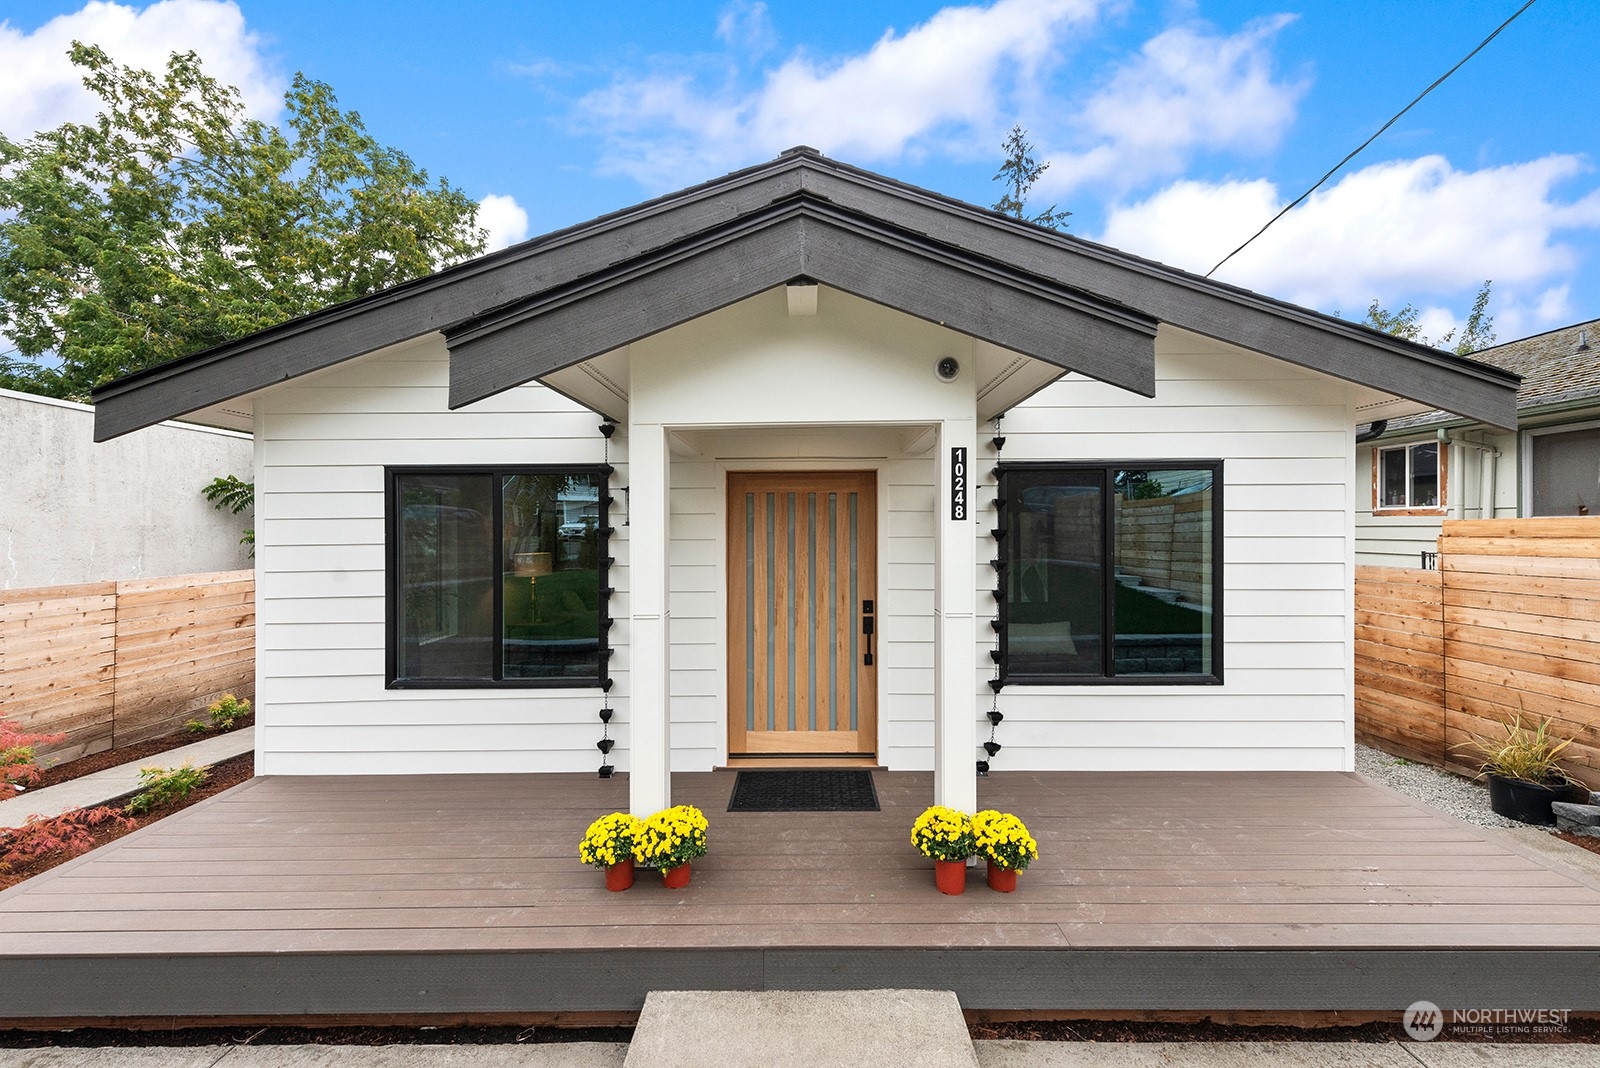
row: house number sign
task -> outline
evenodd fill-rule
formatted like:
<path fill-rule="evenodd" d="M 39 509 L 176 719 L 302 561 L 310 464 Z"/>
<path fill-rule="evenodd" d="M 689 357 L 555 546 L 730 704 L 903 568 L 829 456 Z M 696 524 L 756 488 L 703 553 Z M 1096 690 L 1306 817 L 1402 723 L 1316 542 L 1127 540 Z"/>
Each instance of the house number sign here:
<path fill-rule="evenodd" d="M 952 521 L 963 521 L 967 520 L 968 504 L 968 477 L 967 448 L 954 446 L 951 450 L 951 479 L 950 494 L 951 512 L 950 517 Z"/>

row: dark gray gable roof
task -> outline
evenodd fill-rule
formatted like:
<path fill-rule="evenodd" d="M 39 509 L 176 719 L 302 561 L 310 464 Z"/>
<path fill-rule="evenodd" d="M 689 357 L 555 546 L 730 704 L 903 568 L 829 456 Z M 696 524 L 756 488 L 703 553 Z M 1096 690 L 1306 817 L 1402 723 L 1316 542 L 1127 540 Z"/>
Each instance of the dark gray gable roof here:
<path fill-rule="evenodd" d="M 802 147 L 758 166 L 476 259 L 443 271 L 109 383 L 95 391 L 97 441 L 106 439 L 435 331 L 444 331 L 452 351 L 451 404 L 462 405 L 798 277 L 817 280 L 1041 359 L 1148 394 L 1153 387 L 1153 327 L 1161 321 L 1369 386 L 1503 426 L 1514 425 L 1515 375 L 1010 218 L 824 158 Z"/>

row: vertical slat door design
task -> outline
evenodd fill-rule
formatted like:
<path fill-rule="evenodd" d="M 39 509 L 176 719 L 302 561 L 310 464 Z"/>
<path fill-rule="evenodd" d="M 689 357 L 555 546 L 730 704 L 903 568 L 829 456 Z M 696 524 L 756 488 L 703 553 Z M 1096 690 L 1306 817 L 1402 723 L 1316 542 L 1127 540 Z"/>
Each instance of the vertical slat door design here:
<path fill-rule="evenodd" d="M 862 756 L 876 753 L 876 633 L 866 634 L 867 626 L 876 627 L 876 477 L 874 472 L 735 472 L 728 475 L 729 677 L 729 755 L 769 754 Z"/>

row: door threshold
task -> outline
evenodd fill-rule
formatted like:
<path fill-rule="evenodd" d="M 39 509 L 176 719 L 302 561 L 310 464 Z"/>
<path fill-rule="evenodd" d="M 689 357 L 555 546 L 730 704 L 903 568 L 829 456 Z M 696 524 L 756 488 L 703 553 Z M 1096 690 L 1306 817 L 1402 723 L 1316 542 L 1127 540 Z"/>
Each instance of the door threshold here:
<path fill-rule="evenodd" d="M 741 755 L 729 756 L 722 768 L 735 770 L 760 768 L 767 769 L 803 768 L 861 768 L 877 770 L 888 770 L 872 756 L 815 756 L 784 754 L 769 755 Z"/>

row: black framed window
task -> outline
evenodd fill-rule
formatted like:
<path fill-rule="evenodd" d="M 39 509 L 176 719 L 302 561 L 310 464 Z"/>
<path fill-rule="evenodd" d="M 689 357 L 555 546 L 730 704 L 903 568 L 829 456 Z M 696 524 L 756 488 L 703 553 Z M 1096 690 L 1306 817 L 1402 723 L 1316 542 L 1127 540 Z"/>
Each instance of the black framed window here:
<path fill-rule="evenodd" d="M 388 678 L 390 687 L 596 686 L 603 677 L 608 650 L 607 471 L 600 467 L 519 466 L 488 468 L 389 468 L 386 498 L 388 571 Z"/>
<path fill-rule="evenodd" d="M 1222 468 L 1221 461 L 1173 461 L 1156 463 L 1082 463 L 1010 464 L 1000 467 L 999 565 L 1001 674 L 1007 683 L 1124 682 L 1221 682 Z"/>

